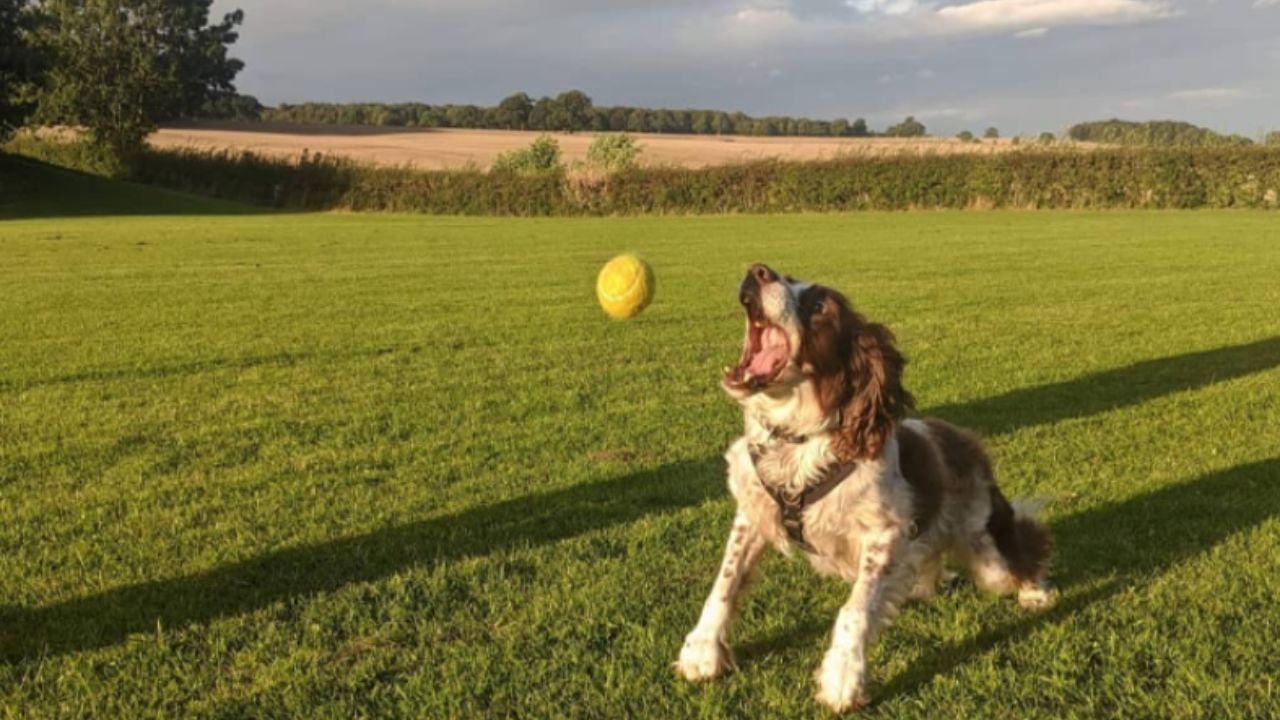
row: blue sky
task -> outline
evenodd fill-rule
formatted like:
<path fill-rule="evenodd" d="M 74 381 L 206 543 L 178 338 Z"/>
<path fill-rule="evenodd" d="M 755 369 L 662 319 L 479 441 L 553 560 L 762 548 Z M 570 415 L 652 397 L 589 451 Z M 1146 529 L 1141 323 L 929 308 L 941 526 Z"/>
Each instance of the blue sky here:
<path fill-rule="evenodd" d="M 1006 134 L 1058 130 L 1084 118 L 1182 119 L 1249 136 L 1280 127 L 1280 0 L 703 0 L 215 0 L 214 12 L 243 8 L 247 18 L 234 54 L 247 62 L 238 87 L 268 103 L 306 101 L 410 101 L 490 104 L 519 89 L 539 96 L 579 87 L 600 104 L 695 107 L 824 118 L 865 117 L 875 128 L 914 114 L 938 135 L 995 125 Z"/>

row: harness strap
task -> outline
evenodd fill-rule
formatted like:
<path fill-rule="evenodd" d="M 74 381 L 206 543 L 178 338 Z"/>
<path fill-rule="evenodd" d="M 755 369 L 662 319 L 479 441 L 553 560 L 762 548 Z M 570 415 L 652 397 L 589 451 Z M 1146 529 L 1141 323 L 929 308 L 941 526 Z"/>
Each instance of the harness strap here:
<path fill-rule="evenodd" d="M 847 462 L 831 465 L 825 468 L 820 478 L 797 493 L 789 493 L 766 481 L 759 467 L 760 453 L 754 449 L 750 449 L 750 456 L 762 486 L 779 507 L 783 526 L 791 542 L 806 552 L 812 553 L 815 549 L 804 539 L 803 526 L 803 512 L 831 492 L 853 473 L 857 466 L 855 462 Z"/>

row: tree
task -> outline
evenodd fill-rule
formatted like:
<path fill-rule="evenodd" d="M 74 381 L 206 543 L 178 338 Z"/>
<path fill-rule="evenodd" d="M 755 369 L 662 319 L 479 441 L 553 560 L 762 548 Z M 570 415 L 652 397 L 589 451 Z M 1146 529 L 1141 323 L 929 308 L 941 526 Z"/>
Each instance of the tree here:
<path fill-rule="evenodd" d="M 211 0 L 48 0 L 42 3 L 47 22 L 38 37 L 49 54 L 50 68 L 38 98 L 38 118 L 44 122 L 85 127 L 91 146 L 100 151 L 107 169 L 124 173 L 142 148 L 146 136 L 162 120 L 198 114 L 208 101 L 235 90 L 232 81 L 244 64 L 227 56 L 227 47 L 238 38 L 234 28 L 243 22 L 243 13 L 237 9 L 215 25 L 207 24 Z"/>
<path fill-rule="evenodd" d="M 966 143 L 970 143 L 974 141 L 975 137 L 973 133 L 967 130 L 965 130 L 958 133 L 956 137 L 961 141 Z"/>
<path fill-rule="evenodd" d="M 830 135 L 840 137 L 848 135 L 850 131 L 850 127 L 849 123 L 846 119 L 840 118 L 831 122 L 829 129 Z"/>
<path fill-rule="evenodd" d="M 1038 141 L 1042 144 L 1053 144 L 1056 140 L 1054 133 L 1046 131 L 1039 134 Z"/>
<path fill-rule="evenodd" d="M 865 119 L 861 118 L 856 118 L 850 127 L 849 134 L 854 137 L 867 137 L 869 134 L 867 123 Z"/>
<path fill-rule="evenodd" d="M 1263 140 L 1263 144 L 1269 147 L 1280 147 L 1280 130 L 1268 132 Z"/>
<path fill-rule="evenodd" d="M 993 126 L 986 128 L 982 136 L 987 139 L 996 139 L 1000 137 L 999 134 L 998 129 Z"/>
<path fill-rule="evenodd" d="M 590 128 L 593 115 L 593 103 L 589 96 L 579 90 L 571 90 L 560 94 L 555 100 L 556 112 L 552 116 L 557 120 L 553 128 L 572 132 Z"/>
<path fill-rule="evenodd" d="M 259 121 L 264 107 L 254 96 L 234 93 L 211 98 L 207 101 L 196 116 L 202 119 L 232 120 L 241 121 Z"/>
<path fill-rule="evenodd" d="M 918 121 L 912 116 L 908 116 L 903 122 L 892 126 L 886 131 L 886 135 L 893 137 L 923 137 L 926 133 L 926 129 L 924 125 Z"/>
<path fill-rule="evenodd" d="M 13 129 L 22 125 L 35 107 L 29 96 L 32 83 L 36 82 L 40 73 L 40 54 L 31 39 L 36 17 L 27 0 L 0 0 L 0 140 L 4 139 Z"/>
<path fill-rule="evenodd" d="M 549 124 L 554 110 L 555 103 L 551 98 L 544 96 L 535 102 L 529 114 L 528 121 L 528 129 L 545 130 L 550 128 Z"/>
<path fill-rule="evenodd" d="M 513 130 L 523 130 L 528 128 L 530 114 L 533 108 L 533 102 L 525 92 L 518 92 L 502 100 L 497 107 L 497 111 L 494 116 L 494 120 L 501 128 Z"/>

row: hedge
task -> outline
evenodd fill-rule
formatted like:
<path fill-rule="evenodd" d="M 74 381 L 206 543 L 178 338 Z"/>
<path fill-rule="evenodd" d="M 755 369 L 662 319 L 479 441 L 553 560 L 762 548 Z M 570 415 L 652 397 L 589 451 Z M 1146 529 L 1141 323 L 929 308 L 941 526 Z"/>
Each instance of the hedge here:
<path fill-rule="evenodd" d="M 904 155 L 802 162 L 760 161 L 695 169 L 669 167 L 629 168 L 610 174 L 558 171 L 543 174 L 487 173 L 477 169 L 434 171 L 378 167 L 313 153 L 289 160 L 248 153 L 150 149 L 141 159 L 134 179 L 170 188 L 271 207 L 304 210 L 394 211 L 445 214 L 525 216 L 813 212 L 925 209 L 1280 208 L 1280 148 L 1222 147 L 1187 149 L 1108 148 L 1085 151 L 1068 148 L 1036 148 L 997 154 Z M 7 150 L 75 168 L 87 154 L 74 145 L 25 136 L 10 141 Z"/>

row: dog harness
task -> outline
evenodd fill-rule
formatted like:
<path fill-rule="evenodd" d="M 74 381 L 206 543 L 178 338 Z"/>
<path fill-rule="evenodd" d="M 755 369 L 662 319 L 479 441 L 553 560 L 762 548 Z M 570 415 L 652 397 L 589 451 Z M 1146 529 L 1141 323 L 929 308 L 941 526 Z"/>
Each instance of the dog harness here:
<path fill-rule="evenodd" d="M 762 486 L 779 507 L 782 524 L 792 544 L 810 554 L 816 551 L 804 538 L 803 525 L 803 511 L 827 495 L 853 474 L 857 466 L 857 462 L 842 462 L 827 466 L 816 481 L 795 492 L 789 492 L 766 481 L 758 463 L 763 456 L 760 446 L 750 445 L 749 452 L 752 462 Z M 770 438 L 776 438 L 789 444 L 798 445 L 807 441 L 807 437 L 792 435 L 774 427 L 770 432 Z"/>

